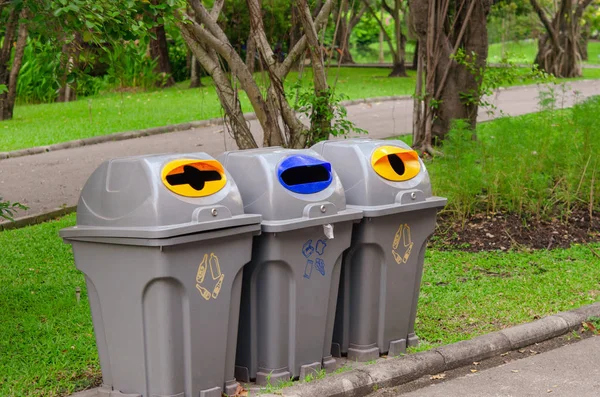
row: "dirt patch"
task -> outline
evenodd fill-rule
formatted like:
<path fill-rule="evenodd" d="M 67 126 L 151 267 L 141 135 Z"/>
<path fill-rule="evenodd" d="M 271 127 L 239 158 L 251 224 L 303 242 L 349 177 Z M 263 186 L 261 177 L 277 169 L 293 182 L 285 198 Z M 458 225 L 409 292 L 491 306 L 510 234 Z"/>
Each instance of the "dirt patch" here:
<path fill-rule="evenodd" d="M 437 249 L 459 249 L 471 252 L 518 249 L 526 248 L 539 249 L 568 248 L 572 243 L 600 242 L 600 213 L 593 213 L 591 218 L 587 211 L 579 210 L 573 212 L 568 220 L 553 218 L 548 220 L 524 219 L 512 214 L 481 214 L 473 217 L 463 224 L 452 220 L 448 217 L 441 216 L 432 242 Z"/>

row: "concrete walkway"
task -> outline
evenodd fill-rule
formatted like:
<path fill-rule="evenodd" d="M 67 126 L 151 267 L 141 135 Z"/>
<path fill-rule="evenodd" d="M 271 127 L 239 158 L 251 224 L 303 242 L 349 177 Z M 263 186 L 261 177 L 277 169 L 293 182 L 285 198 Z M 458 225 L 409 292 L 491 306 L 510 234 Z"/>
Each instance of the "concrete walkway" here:
<path fill-rule="evenodd" d="M 39 154 L 30 156 L 0 160 L 0 196 L 7 200 L 22 202 L 31 208 L 27 211 L 20 212 L 19 216 L 43 214 L 61 207 L 76 205 L 81 190 L 89 175 L 105 160 L 118 157 L 167 152 L 177 152 L 181 153 L 203 151 L 215 156 L 226 150 L 236 149 L 236 145 L 229 135 L 219 126 L 215 126 L 115 142 L 110 142 L 94 145 Z M 408 97 L 401 100 L 354 105 L 348 107 L 349 118 L 362 128 L 369 131 L 369 137 L 382 138 L 411 133 L 413 100 Z M 505 115 L 518 115 L 537 111 L 539 88 L 535 86 L 517 87 L 499 91 L 492 101 Z M 600 94 L 600 80 L 572 82 L 568 91 L 556 94 L 559 98 L 558 105 L 565 107 L 572 106 L 577 97 L 587 97 Z M 252 121 L 251 126 L 258 142 L 263 142 L 257 121 Z M 480 121 L 491 119 L 489 114 L 480 114 Z M 575 96 L 574 91 L 580 92 Z"/>
<path fill-rule="evenodd" d="M 600 395 L 600 337 L 593 337 L 588 339 L 553 350 L 518 360 L 493 368 L 478 372 L 403 394 L 399 394 L 389 390 L 382 390 L 372 395 L 372 397 L 393 397 L 402 395 L 404 397 L 447 397 L 451 396 L 472 397 L 515 397 L 538 396 L 569 397 L 573 396 L 584 397 L 596 397 Z"/>

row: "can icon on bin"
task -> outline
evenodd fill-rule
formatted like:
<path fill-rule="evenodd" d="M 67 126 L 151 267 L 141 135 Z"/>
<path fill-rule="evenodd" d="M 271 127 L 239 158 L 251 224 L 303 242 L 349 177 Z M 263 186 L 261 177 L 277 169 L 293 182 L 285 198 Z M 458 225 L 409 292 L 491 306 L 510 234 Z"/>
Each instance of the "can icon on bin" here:
<path fill-rule="evenodd" d="M 402 141 L 357 139 L 353 140 L 320 142 L 312 148 L 323 156 L 336 169 L 344 187 L 348 207 L 363 210 L 363 220 L 354 227 L 351 248 L 344 254 L 332 349 L 333 356 L 347 354 L 349 359 L 359 361 L 369 361 L 385 353 L 392 356 L 405 352 L 407 347 L 418 343 L 414 327 L 426 245 L 429 237 L 434 231 L 437 212 L 445 206 L 447 199 L 432 196 L 428 173 L 418 155 Z"/>
<path fill-rule="evenodd" d="M 260 233 L 260 216 L 244 214 L 241 196 L 235 183 L 219 162 L 203 152 L 184 155 L 162 155 L 122 158 L 105 162 L 91 175 L 82 191 L 77 210 L 77 226 L 61 230 L 60 234 L 73 248 L 76 266 L 85 274 L 103 379 L 98 397 L 184 396 L 221 397 L 222 393 L 233 394 L 237 388 L 234 370 L 243 265 L 250 261 L 253 236 Z"/>
<path fill-rule="evenodd" d="M 293 150 L 278 148 L 227 152 L 218 158 L 237 182 L 245 205 L 245 211 L 262 215 L 262 234 L 255 238 L 251 263 L 246 266 L 244 273 L 236 365 L 236 378 L 245 381 L 255 380 L 259 385 L 303 377 L 324 367 L 328 371 L 334 370 L 336 363 L 331 354 L 331 344 L 343 251 L 350 246 L 352 225 L 362 217 L 361 211 L 347 208 L 341 183 L 330 163 L 311 150 Z"/>

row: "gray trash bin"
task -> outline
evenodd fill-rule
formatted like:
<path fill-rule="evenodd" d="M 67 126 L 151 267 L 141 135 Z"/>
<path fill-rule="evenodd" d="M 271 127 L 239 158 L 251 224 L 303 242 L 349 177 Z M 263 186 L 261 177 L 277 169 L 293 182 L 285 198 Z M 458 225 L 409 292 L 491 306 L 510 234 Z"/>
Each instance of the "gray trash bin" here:
<path fill-rule="evenodd" d="M 222 391 L 231 394 L 235 392 L 234 366 L 243 265 L 250 261 L 252 237 L 260 232 L 260 215 L 244 215 L 241 196 L 233 180 L 218 161 L 203 153 L 194 154 L 145 156 L 117 159 L 105 162 L 92 174 L 82 191 L 77 210 L 77 226 L 61 230 L 60 234 L 73 248 L 76 266 L 85 274 L 103 379 L 98 397 L 221 397 Z"/>
<path fill-rule="evenodd" d="M 245 381 L 253 379 L 260 385 L 298 377 L 303 378 L 311 372 L 324 368 L 328 371 L 335 370 L 336 361 L 331 356 L 331 344 L 340 271 L 343 252 L 350 246 L 353 223 L 363 216 L 359 210 L 347 209 L 342 186 L 331 165 L 312 151 L 271 148 L 224 153 L 219 159 L 236 180 L 243 198 L 246 211 L 263 215 L 262 234 L 255 238 L 251 263 L 245 266 L 236 365 L 236 378 Z"/>
<path fill-rule="evenodd" d="M 312 148 L 319 153 L 337 170 L 344 187 L 348 206 L 362 209 L 364 218 L 354 229 L 351 247 L 344 256 L 332 351 L 335 357 L 347 353 L 349 360 L 367 361 L 387 352 L 391 356 L 406 352 L 406 347 L 418 344 L 414 328 L 426 243 L 434 231 L 437 211 L 445 206 L 446 199 L 432 196 L 429 176 L 417 153 L 402 141 L 358 139 L 354 140 L 321 142 Z"/>

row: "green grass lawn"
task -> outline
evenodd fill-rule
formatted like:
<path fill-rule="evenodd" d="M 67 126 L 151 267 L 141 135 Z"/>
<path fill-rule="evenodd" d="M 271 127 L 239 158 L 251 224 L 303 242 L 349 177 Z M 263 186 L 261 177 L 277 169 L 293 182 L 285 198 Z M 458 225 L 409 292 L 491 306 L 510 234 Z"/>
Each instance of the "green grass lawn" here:
<path fill-rule="evenodd" d="M 21 229 L 0 232 L 0 336 L 0 395 L 8 397 L 42 396 L 46 397 L 61 396 L 98 384 L 100 380 L 99 366 L 83 276 L 75 269 L 70 247 L 58 237 L 58 230 L 74 224 L 76 216 L 70 215 L 59 220 Z M 517 324 L 531 321 L 539 317 L 574 308 L 597 301 L 600 294 L 600 262 L 589 248 L 600 250 L 600 244 L 589 245 L 577 245 L 565 250 L 502 253 L 498 252 L 471 253 L 430 249 L 427 254 L 416 329 L 423 342 L 419 350 L 462 340 Z M 81 287 L 81 302 L 76 302 L 75 287 Z"/>
<path fill-rule="evenodd" d="M 171 88 L 149 92 L 111 93 L 82 99 L 69 103 L 59 103 L 16 106 L 13 120 L 0 122 L 0 152 L 53 144 L 78 139 L 111 134 L 121 132 L 220 117 L 223 113 L 210 79 L 204 78 L 204 82 L 207 86 L 200 89 L 187 89 L 187 83 L 183 83 Z M 337 78 L 337 92 L 345 94 L 348 98 L 353 99 L 399 95 L 410 95 L 414 93 L 415 75 L 413 71 L 408 71 L 409 78 L 386 78 L 390 70 L 369 68 L 339 68 L 332 67 L 329 72 L 329 79 L 332 84 Z M 583 78 L 600 78 L 600 69 L 585 69 Z M 252 111 L 245 94 L 240 89 L 240 97 L 245 111 Z M 297 81 L 297 75 L 290 75 L 287 82 L 289 88 Z M 311 77 L 309 68 L 302 79 L 306 87 Z M 533 81 L 515 81 L 515 85 L 535 83 Z"/>
<path fill-rule="evenodd" d="M 16 106 L 13 120 L 0 122 L 0 151 L 7 151 L 126 131 L 220 117 L 222 113 L 221 107 L 210 79 L 204 77 L 203 82 L 208 86 L 200 89 L 187 89 L 187 82 L 168 89 L 134 93 L 113 93 L 82 99 L 74 102 Z M 329 80 L 332 84 L 337 79 L 337 92 L 342 93 L 352 99 L 397 95 L 411 95 L 414 90 L 414 73 L 409 72 L 409 78 L 390 79 L 386 77 L 389 72 L 383 69 L 366 69 L 344 68 L 338 70 L 332 66 L 329 72 Z M 245 111 L 253 111 L 244 92 L 240 91 L 240 97 Z M 287 80 L 288 88 L 297 81 L 297 74 L 291 74 Z M 303 80 L 306 85 L 310 79 L 311 72 L 308 68 Z"/>
<path fill-rule="evenodd" d="M 517 63 L 532 63 L 537 53 L 537 42 L 534 40 L 526 40 L 522 41 L 517 41 L 489 44 L 488 62 L 493 63 L 501 62 L 504 53 L 510 54 L 509 60 Z M 588 44 L 588 64 L 600 64 L 600 41 L 590 41 Z"/>

